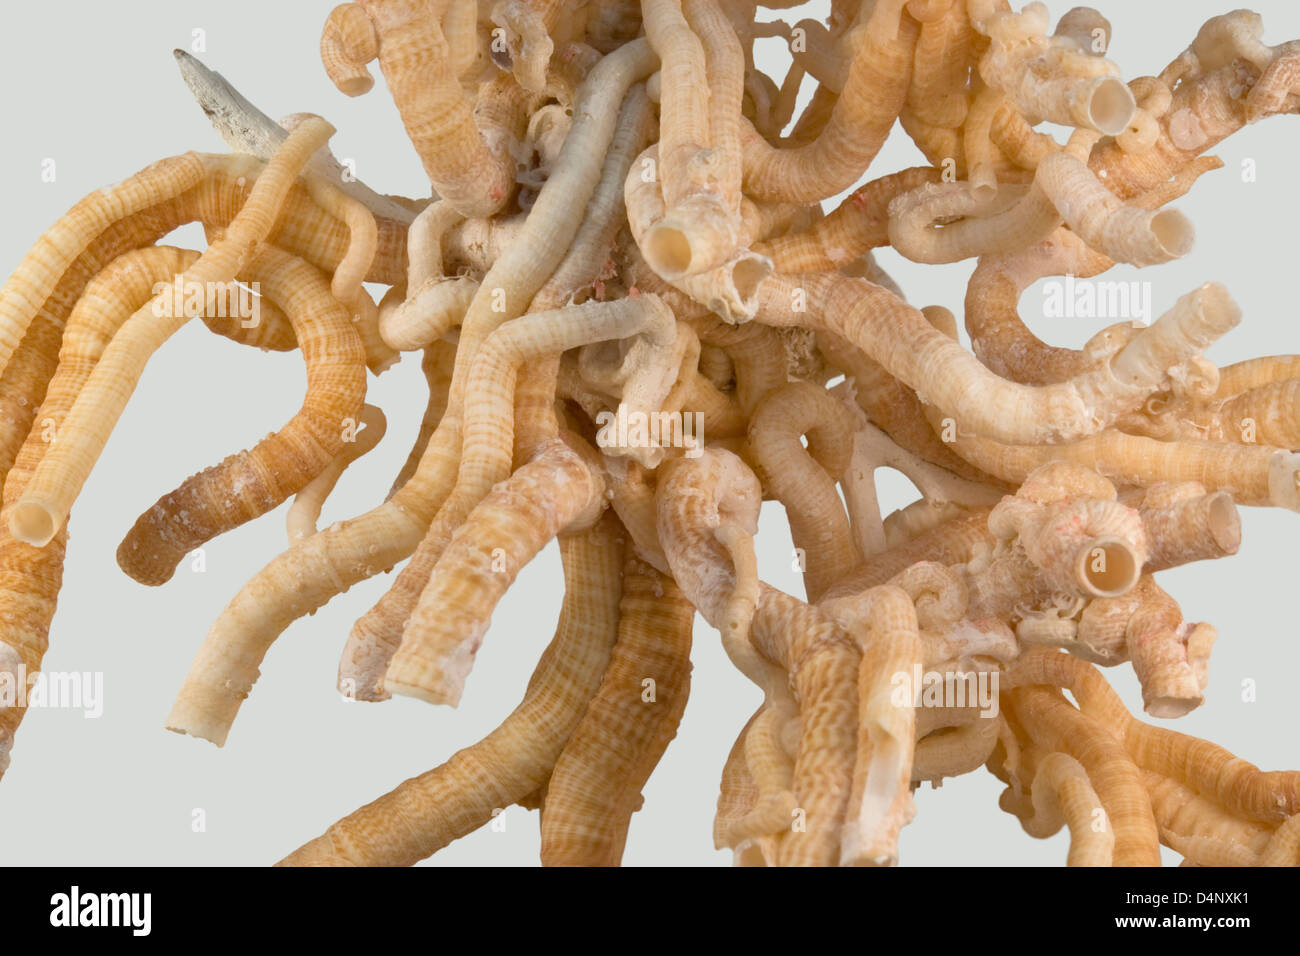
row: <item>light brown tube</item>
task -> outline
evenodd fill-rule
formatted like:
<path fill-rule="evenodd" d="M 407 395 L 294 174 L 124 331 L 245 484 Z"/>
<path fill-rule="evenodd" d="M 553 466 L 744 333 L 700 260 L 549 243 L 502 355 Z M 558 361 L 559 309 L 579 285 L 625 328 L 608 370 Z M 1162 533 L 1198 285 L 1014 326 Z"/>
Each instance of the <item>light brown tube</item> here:
<path fill-rule="evenodd" d="M 582 453 L 575 452 L 560 438 L 542 447 L 534 459 L 496 487 L 478 503 L 442 553 L 413 612 L 402 643 L 388 665 L 383 688 L 434 703 L 457 704 L 496 605 L 521 570 L 557 534 L 575 531 L 595 521 L 604 505 L 604 479 Z"/>
<path fill-rule="evenodd" d="M 344 420 L 360 416 L 366 388 L 365 351 L 348 313 L 331 294 L 323 276 L 302 260 L 269 246 L 263 246 L 246 269 L 274 300 L 281 302 L 293 325 L 307 368 L 307 389 L 301 409 L 278 432 L 189 479 L 139 517 L 120 545 L 116 557 L 123 570 L 139 582 L 157 586 L 168 581 L 185 555 L 215 537 L 268 512 L 311 482 L 344 449 Z"/>
<path fill-rule="evenodd" d="M 794 809 L 795 797 L 787 788 L 777 793 L 763 793 L 750 762 L 754 738 L 763 732 L 759 721 L 772 718 L 771 708 L 761 707 L 741 731 L 724 765 L 713 831 L 715 849 L 731 848 L 736 866 L 774 866 L 778 861 L 780 840 L 790 823 Z M 781 766 L 776 772 L 786 781 L 792 776 L 793 765 L 783 748 L 771 746 L 773 734 L 767 733 L 764 747 L 770 762 L 780 762 Z M 776 768 L 768 767 L 769 774 Z"/>
<path fill-rule="evenodd" d="M 1164 481 L 1198 481 L 1208 490 L 1229 492 L 1238 504 L 1300 509 L 1300 457 L 1277 447 L 1204 441 L 1159 441 L 1108 429 L 1080 441 L 1046 445 L 1011 445 L 973 436 L 963 436 L 958 429 L 947 429 L 952 448 L 971 464 L 1003 480 L 1017 484 L 1036 468 L 1051 461 L 1067 461 L 1082 464 L 1121 484 L 1146 486 Z"/>
<path fill-rule="evenodd" d="M 931 167 L 922 166 L 907 169 L 871 181 L 853 193 L 833 211 L 806 230 L 754 243 L 752 251 L 772 259 L 775 271 L 790 273 L 817 272 L 843 268 L 869 251 L 889 243 L 889 205 L 895 197 L 939 178 L 939 171 Z"/>
<path fill-rule="evenodd" d="M 377 307 L 362 285 L 371 269 L 378 251 L 378 226 L 375 216 L 363 203 L 344 192 L 333 183 L 313 174 L 306 178 L 307 189 L 314 202 L 332 216 L 344 222 L 348 228 L 348 245 L 344 257 L 335 268 L 330 281 L 332 295 L 350 311 L 353 323 L 365 349 L 367 367 L 377 376 L 399 360 L 397 351 L 384 342 L 380 334 Z"/>
<path fill-rule="evenodd" d="M 824 389 L 805 382 L 795 382 L 771 393 L 757 407 L 749 422 L 749 443 L 766 489 L 785 505 L 795 547 L 804 553 L 804 579 L 809 601 L 816 602 L 836 578 L 860 559 L 835 483 L 848 467 L 854 426 L 846 408 Z M 807 434 L 806 449 L 799 439 Z"/>
<path fill-rule="evenodd" d="M 1009 676 L 1010 684 L 1048 684 L 1069 689 L 1084 712 L 1102 723 L 1121 741 L 1140 767 L 1187 785 L 1204 796 L 1212 798 L 1234 814 L 1257 822 L 1278 823 L 1300 811 L 1300 771 L 1265 772 L 1214 743 L 1145 723 L 1133 717 L 1110 686 L 1095 668 L 1066 654 L 1051 652 L 1024 653 Z"/>
<path fill-rule="evenodd" d="M 1145 711 L 1153 717 L 1173 718 L 1182 716 L 1204 703 L 1204 688 L 1208 681 L 1208 658 L 1216 636 L 1214 628 L 1209 625 L 1186 622 L 1176 602 L 1146 574 L 1135 590 L 1139 601 L 1127 623 L 1125 634 L 1128 654 L 1141 686 Z"/>
<path fill-rule="evenodd" d="M 1142 778 L 1150 796 L 1163 843 L 1197 865 L 1218 867 L 1259 865 L 1274 832 L 1267 826 L 1237 818 L 1220 805 L 1177 781 L 1143 769 Z"/>
<path fill-rule="evenodd" d="M 1049 750 L 1058 750 L 1075 758 L 1084 768 L 1099 798 L 1114 836 L 1113 866 L 1158 866 L 1160 862 L 1158 833 L 1150 800 L 1142 784 L 1138 767 L 1119 742 L 1098 722 L 1068 704 L 1057 691 L 1041 687 L 1025 687 L 1012 690 L 1010 696 L 1017 715 L 1038 745 Z"/>
<path fill-rule="evenodd" d="M 764 656 L 790 673 L 794 695 L 800 703 L 800 733 L 793 782 L 797 805 L 791 828 L 781 840 L 780 865 L 827 866 L 838 862 L 858 754 L 858 680 L 860 657 L 850 638 L 827 615 L 775 589 L 763 586 L 753 621 L 753 641 Z"/>
<path fill-rule="evenodd" d="M 674 459 L 660 467 L 654 497 L 657 537 L 674 579 L 708 623 L 719 631 L 726 651 L 741 672 L 761 686 L 769 686 L 770 671 L 761 665 L 746 636 L 759 590 L 752 540 L 756 530 L 762 494 L 760 482 L 739 457 L 722 449 L 707 447 L 697 459 Z"/>
<path fill-rule="evenodd" d="M 416 438 L 406 460 L 394 481 L 387 498 L 391 498 L 413 475 L 433 433 L 446 408 L 454 359 L 455 345 L 441 340 L 433 343 L 424 350 L 421 366 L 428 388 L 429 394 Z"/>
<path fill-rule="evenodd" d="M 491 820 L 493 816 L 545 784 L 562 749 L 600 683 L 617 636 L 623 562 L 623 535 L 611 516 L 583 533 L 559 539 L 566 580 L 564 600 L 553 640 L 543 654 L 519 706 L 483 741 L 459 751 L 439 767 L 401 783 L 396 789 L 347 816 L 280 862 L 283 866 L 410 866 Z"/>
<path fill-rule="evenodd" d="M 842 96 L 838 97 L 819 136 L 805 145 L 787 148 L 772 147 L 747 125 L 742 131 L 745 194 L 763 201 L 818 202 L 851 186 L 875 157 L 906 101 L 918 28 L 915 22 L 902 14 L 903 0 L 880 0 L 870 18 L 850 39 L 855 53 Z"/>
<path fill-rule="evenodd" d="M 1218 387 L 1216 393 L 1216 398 L 1228 398 L 1258 387 L 1293 378 L 1300 378 L 1300 356 L 1288 355 L 1258 357 L 1221 367 Z"/>
<path fill-rule="evenodd" d="M 824 610 L 851 634 L 861 654 L 858 676 L 858 744 L 839 862 L 843 865 L 893 865 L 897 863 L 899 830 L 915 815 L 911 794 L 916 715 L 912 699 L 898 700 L 898 675 L 919 671 L 922 658 L 916 611 L 910 596 L 898 587 L 884 586 L 822 606 Z"/>
<path fill-rule="evenodd" d="M 150 245 L 171 230 L 177 224 L 153 207 L 127 217 L 104 230 L 68 267 L 47 299 L 33 318 L 21 343 L 0 379 L 0 480 L 6 475 L 27 436 L 57 365 L 63 331 L 69 316 L 90 280 L 119 256 L 133 249 Z"/>
<path fill-rule="evenodd" d="M 914 4 L 909 4 L 907 11 L 921 23 L 914 56 L 912 73 L 906 103 L 919 120 L 937 127 L 960 128 L 966 120 L 968 108 L 968 76 L 972 61 L 971 45 L 974 37 L 963 0 L 940 0 L 927 11 L 933 15 L 923 18 L 918 16 Z"/>
<path fill-rule="evenodd" d="M 640 803 L 642 790 L 675 733 L 689 695 L 691 630 L 694 609 L 670 578 L 629 555 L 624 567 L 618 634 L 605 675 L 556 762 L 542 807 L 541 860 L 544 866 L 617 866 L 621 860 L 630 819 Z"/>
<path fill-rule="evenodd" d="M 376 446 L 386 432 L 386 417 L 377 406 L 365 404 L 357 421 L 346 419 L 342 423 L 345 429 L 344 448 L 316 478 L 298 492 L 286 516 L 286 529 L 290 542 L 317 533 L 316 525 L 325 500 L 332 491 L 348 465 L 366 454 Z"/>
<path fill-rule="evenodd" d="M 349 96 L 363 95 L 373 87 L 374 81 L 365 65 L 378 56 L 378 38 L 370 21 L 359 4 L 348 2 L 335 7 L 327 17 L 320 40 L 320 56 L 327 75 L 339 90 Z"/>
<path fill-rule="evenodd" d="M 156 208 L 185 222 L 197 219 L 203 222 L 210 243 L 233 219 L 244 205 L 265 164 L 245 155 L 205 156 L 203 160 L 209 171 L 203 182 L 182 196 Z M 295 182 L 286 195 L 282 211 L 267 241 L 309 262 L 326 273 L 334 273 L 351 248 L 351 235 L 347 224 L 317 206 L 304 185 Z M 406 223 L 382 217 L 376 219 L 377 233 L 375 254 L 365 281 L 389 285 L 401 283 L 406 275 Z"/>
<path fill-rule="evenodd" d="M 430 6 L 420 0 L 358 0 L 358 5 L 369 18 L 378 39 L 378 60 L 408 135 L 437 194 L 466 216 L 487 216 L 499 211 L 509 198 L 513 185 L 513 162 L 500 144 L 495 150 L 476 126 L 471 104 L 462 92 L 442 29 Z"/>
<path fill-rule="evenodd" d="M 1210 560 L 1238 553 L 1241 537 L 1241 521 L 1231 495 L 1222 491 L 1209 494 L 1203 494 L 1159 507 L 1142 507 L 1141 513 L 1148 544 L 1148 553 L 1144 571 L 1155 572 L 1199 560 Z"/>

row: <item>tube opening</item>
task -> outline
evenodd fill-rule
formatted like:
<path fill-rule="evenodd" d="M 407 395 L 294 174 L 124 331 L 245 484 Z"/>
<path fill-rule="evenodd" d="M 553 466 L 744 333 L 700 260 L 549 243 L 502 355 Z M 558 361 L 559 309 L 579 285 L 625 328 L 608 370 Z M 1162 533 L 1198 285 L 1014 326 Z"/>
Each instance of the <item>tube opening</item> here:
<path fill-rule="evenodd" d="M 18 501 L 11 512 L 9 519 L 9 531 L 15 539 L 36 547 L 42 547 L 49 543 L 57 532 L 59 523 L 53 512 L 45 505 L 38 501 L 27 499 Z"/>
<path fill-rule="evenodd" d="M 1208 527 L 1215 542 L 1226 554 L 1236 553 L 1240 545 L 1241 537 L 1241 528 L 1240 515 L 1230 494 L 1222 492 L 1212 496 L 1209 505 L 1207 520 Z"/>
<path fill-rule="evenodd" d="M 1153 235 L 1166 254 L 1174 258 L 1182 257 L 1192 250 L 1194 243 L 1194 228 L 1190 219 L 1176 209 L 1161 210 L 1153 215 L 1150 221 L 1150 228 Z"/>
<path fill-rule="evenodd" d="M 991 180 L 987 175 L 976 177 L 972 175 L 969 187 L 969 192 L 973 200 L 980 205 L 991 203 L 998 196 L 998 186 L 995 180 Z"/>
<path fill-rule="evenodd" d="M 748 302 L 754 298 L 762 281 L 771 273 L 772 269 L 769 261 L 759 258 L 745 257 L 736 263 L 732 275 L 733 284 L 742 302 Z"/>
<path fill-rule="evenodd" d="M 367 74 L 363 74 L 353 77 L 339 77 L 334 80 L 336 88 L 345 95 L 349 97 L 357 97 L 367 93 L 374 87 L 374 78 Z"/>
<path fill-rule="evenodd" d="M 1094 128 L 1106 135 L 1117 136 L 1126 130 L 1136 110 L 1136 104 L 1133 96 L 1127 85 L 1120 80 L 1111 76 L 1100 81 L 1093 90 L 1088 103 L 1088 117 Z"/>
<path fill-rule="evenodd" d="M 460 698 L 460 691 L 441 693 L 418 684 L 410 683 L 386 677 L 382 683 L 381 690 L 390 694 L 413 697 L 431 704 L 457 706 Z"/>
<path fill-rule="evenodd" d="M 1080 549 L 1079 566 L 1079 578 L 1085 588 L 1093 597 L 1114 597 L 1124 594 L 1136 584 L 1141 571 L 1137 558 L 1129 544 L 1119 539 L 1097 539 Z"/>
<path fill-rule="evenodd" d="M 190 720 L 184 717 L 179 717 L 174 714 L 168 718 L 164 728 L 167 731 L 201 740 L 205 740 L 219 747 L 223 747 L 226 740 L 228 728 L 220 729 L 207 724 L 201 720 Z"/>
<path fill-rule="evenodd" d="M 1146 703 L 1145 708 L 1146 713 L 1153 717 L 1164 719 L 1173 719 L 1181 717 L 1198 707 L 1203 701 L 1203 697 L 1191 698 L 1170 696 L 1154 697 Z"/>
<path fill-rule="evenodd" d="M 687 272 L 692 260 L 692 252 L 689 240 L 682 230 L 668 226 L 659 225 L 653 228 L 646 237 L 643 252 L 649 265 L 664 278 L 671 279 L 679 278 Z"/>

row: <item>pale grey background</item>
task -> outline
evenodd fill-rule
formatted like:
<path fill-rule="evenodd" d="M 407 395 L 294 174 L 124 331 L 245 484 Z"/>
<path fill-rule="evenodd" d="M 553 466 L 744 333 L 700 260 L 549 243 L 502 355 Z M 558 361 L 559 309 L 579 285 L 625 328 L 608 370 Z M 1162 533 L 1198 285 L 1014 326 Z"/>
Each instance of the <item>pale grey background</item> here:
<path fill-rule="evenodd" d="M 351 810 L 485 735 L 513 708 L 551 631 L 561 598 L 560 562 L 553 547 L 526 569 L 501 606 L 458 711 L 401 698 L 379 706 L 343 702 L 334 689 L 336 659 L 351 623 L 379 597 L 391 577 L 369 580 L 296 625 L 275 645 L 224 749 L 163 731 L 163 718 L 208 626 L 243 582 L 285 546 L 283 509 L 208 545 L 206 573 L 182 569 L 160 590 L 134 584 L 115 567 L 115 546 L 141 510 L 192 472 L 252 443 L 293 415 L 305 384 L 300 358 L 237 347 L 194 324 L 181 331 L 153 361 L 74 512 L 65 585 L 45 666 L 55 670 L 105 671 L 107 705 L 99 721 L 66 711 L 32 711 L 24 721 L 0 795 L 0 861 L 25 864 L 259 864 L 273 862 Z M 0 38 L 1 188 L 0 272 L 9 273 L 38 234 L 81 196 L 163 157 L 190 149 L 225 151 L 178 77 L 170 51 L 206 30 L 204 59 L 271 115 L 317 111 L 339 128 L 332 148 L 379 190 L 418 195 L 428 187 L 383 85 L 353 101 L 331 87 L 318 61 L 319 28 L 333 3 L 151 1 L 7 4 Z M 1300 767 L 1295 686 L 1300 647 L 1294 615 L 1300 514 L 1245 509 L 1243 554 L 1161 575 L 1190 618 L 1218 626 L 1209 701 L 1176 727 L 1212 739 L 1266 768 Z M 1235 136 L 1216 151 L 1227 163 L 1178 204 L 1198 225 L 1198 247 L 1185 260 L 1141 273 L 1153 283 L 1156 313 L 1210 277 L 1225 281 L 1245 309 L 1245 322 L 1208 354 L 1221 364 L 1257 355 L 1300 351 L 1295 288 L 1300 120 L 1278 117 Z M 759 698 L 722 655 L 715 633 L 697 626 L 693 694 L 678 736 L 645 792 L 645 808 L 634 817 L 625 860 L 637 864 L 725 865 L 730 855 L 712 850 L 710 831 L 719 774 L 727 749 Z M 905 864 L 1063 864 L 1066 837 L 1037 842 L 996 806 L 1001 784 L 983 770 L 918 793 L 919 816 L 901 838 Z M 369 397 L 389 415 L 389 435 L 377 450 L 349 470 L 326 508 L 323 523 L 360 513 L 381 500 L 409 447 L 425 400 L 417 357 L 372 382 Z M 1111 54 L 1128 77 L 1157 72 L 1183 48 L 1206 17 L 1230 9 L 1230 2 L 1125 2 L 1104 4 L 1116 31 Z M 535 864 L 539 843 L 535 816 L 511 807 L 504 833 L 485 828 L 435 855 L 438 864 Z M 918 305 L 940 303 L 959 311 L 971 264 L 920 268 L 887 251 L 880 258 Z M 803 593 L 789 562 L 790 542 L 779 505 L 768 505 L 760 528 L 760 571 L 774 586 Z M 1041 297 L 1031 290 L 1024 299 L 1026 321 L 1053 342 L 1077 347 L 1104 323 L 1036 317 Z M 1260 2 L 1270 44 L 1300 36 L 1300 5 L 1282 0 Z M 922 161 L 897 130 L 866 178 Z M 892 510 L 915 497 L 900 475 L 882 474 L 883 506 Z M 760 61 L 779 78 L 788 59 L 780 40 L 760 44 Z M 1141 707 L 1136 682 L 1127 665 L 1108 672 L 1130 706 Z M 207 832 L 191 832 L 192 809 L 207 811 Z M 1242 183 L 1242 160 L 1256 160 L 1258 181 Z M 45 157 L 57 161 L 56 183 L 39 178 Z M 1258 702 L 1242 703 L 1240 685 L 1257 681 Z M 173 241 L 197 247 L 202 236 L 190 226 Z M 1072 4 L 1055 0 L 1047 5 L 1057 17 Z M 826 10 L 817 2 L 790 20 Z"/>

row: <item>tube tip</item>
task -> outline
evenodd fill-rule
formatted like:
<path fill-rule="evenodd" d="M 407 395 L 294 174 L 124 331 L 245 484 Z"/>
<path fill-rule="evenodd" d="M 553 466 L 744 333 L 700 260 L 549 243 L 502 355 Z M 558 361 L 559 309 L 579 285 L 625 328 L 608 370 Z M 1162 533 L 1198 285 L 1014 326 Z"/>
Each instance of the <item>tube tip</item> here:
<path fill-rule="evenodd" d="M 1183 213 L 1175 209 L 1163 209 L 1152 215 L 1149 225 L 1160 252 L 1162 261 L 1183 257 L 1192 250 L 1195 240 L 1195 228 L 1190 219 Z"/>
<path fill-rule="evenodd" d="M 1226 332 L 1239 324 L 1242 318 L 1242 311 L 1224 284 L 1211 280 L 1190 293 L 1195 296 L 1201 313 L 1210 328 L 1219 334 Z"/>
<path fill-rule="evenodd" d="M 46 546 L 54 537 L 61 526 L 61 522 L 53 511 L 44 503 L 36 499 L 25 498 L 17 502 L 10 514 L 8 523 L 10 535 L 17 540 L 39 548 Z"/>

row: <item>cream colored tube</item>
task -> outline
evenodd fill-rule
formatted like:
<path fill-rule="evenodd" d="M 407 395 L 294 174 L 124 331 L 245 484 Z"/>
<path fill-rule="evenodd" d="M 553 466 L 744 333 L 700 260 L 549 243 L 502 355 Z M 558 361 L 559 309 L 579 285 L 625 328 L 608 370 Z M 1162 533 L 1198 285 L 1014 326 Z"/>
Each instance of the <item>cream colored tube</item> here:
<path fill-rule="evenodd" d="M 1035 181 L 1044 191 L 1069 225 L 1089 246 L 1116 261 L 1141 266 L 1153 265 L 1186 255 L 1192 248 L 1195 233 L 1189 219 L 1175 209 L 1148 210 L 1126 204 L 1107 189 L 1085 163 L 1065 152 L 1056 152 L 1044 158 L 1037 168 Z"/>
<path fill-rule="evenodd" d="M 331 277 L 331 290 L 335 298 L 351 310 L 353 321 L 365 349 L 367 367 L 377 376 L 400 360 L 397 351 L 384 342 L 380 333 L 377 308 L 363 286 L 377 253 L 378 227 L 374 214 L 360 201 L 350 196 L 331 182 L 323 179 L 317 173 L 306 176 L 306 184 L 313 201 L 331 215 L 346 223 L 349 231 L 349 241 L 346 253 Z"/>
<path fill-rule="evenodd" d="M 470 305 L 478 294 L 481 286 L 479 281 L 468 276 L 457 276 L 448 278 L 436 278 L 419 287 L 407 287 L 416 290 L 404 301 L 389 309 L 380 308 L 379 332 L 387 346 L 400 351 L 410 351 L 427 347 L 461 323 Z"/>
<path fill-rule="evenodd" d="M 1151 326 L 1138 331 L 1111 361 L 1060 384 L 1029 387 L 997 377 L 959 344 L 931 325 L 924 315 L 873 283 L 834 276 L 771 276 L 762 287 L 759 320 L 775 326 L 810 324 L 848 339 L 953 419 L 958 431 L 968 429 L 997 440 L 1033 444 L 1069 441 L 1094 433 L 1157 389 L 1170 369 L 1188 360 L 1240 321 L 1240 311 L 1222 286 L 1210 283 L 1185 296 Z"/>
<path fill-rule="evenodd" d="M 926 184 L 895 199 L 890 205 L 889 238 L 894 248 L 913 261 L 933 264 L 954 262 L 966 258 L 1012 252 L 1034 244 L 1048 237 L 1062 223 L 1062 216 L 1048 196 L 1040 189 L 1031 188 L 1026 192 L 1005 186 L 1001 192 L 979 193 L 964 182 Z M 955 222 L 946 222 L 953 217 L 963 217 Z M 1005 209 L 1007 199 L 1016 200 Z"/>
<path fill-rule="evenodd" d="M 1031 789 L 1036 821 L 1045 818 L 1062 822 L 1069 828 L 1070 846 L 1067 866 L 1111 866 L 1114 848 L 1114 834 L 1098 811 L 1103 806 L 1082 765 L 1072 757 L 1059 751 L 1048 755 L 1038 766 Z M 1034 832 L 1026 821 L 1026 830 L 1035 836 L 1051 834 Z"/>
<path fill-rule="evenodd" d="M 649 265 L 668 280 L 702 273 L 721 265 L 735 253 L 739 236 L 739 110 L 745 60 L 733 31 L 712 0 L 691 0 L 694 32 L 683 13 L 682 0 L 642 0 L 643 18 L 648 37 L 661 59 L 661 113 L 657 176 L 665 211 L 639 243 Z M 710 97 L 699 96 L 700 89 L 712 88 Z"/>
<path fill-rule="evenodd" d="M 897 863 L 899 830 L 915 815 L 911 794 L 916 715 L 913 699 L 898 700 L 898 674 L 910 675 L 921 670 L 922 648 L 918 633 L 917 614 L 912 599 L 899 587 L 881 586 L 851 598 L 841 598 L 828 603 L 822 608 L 853 636 L 862 654 L 858 679 L 858 744 L 853 783 L 840 851 L 840 865 L 893 865 Z"/>

